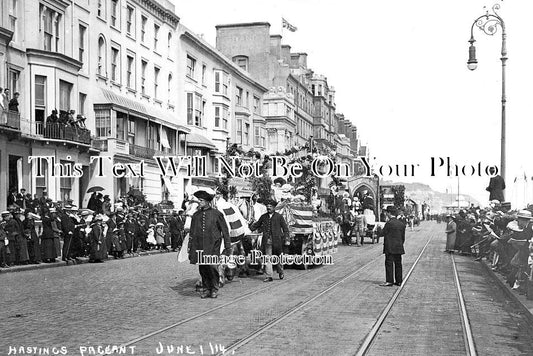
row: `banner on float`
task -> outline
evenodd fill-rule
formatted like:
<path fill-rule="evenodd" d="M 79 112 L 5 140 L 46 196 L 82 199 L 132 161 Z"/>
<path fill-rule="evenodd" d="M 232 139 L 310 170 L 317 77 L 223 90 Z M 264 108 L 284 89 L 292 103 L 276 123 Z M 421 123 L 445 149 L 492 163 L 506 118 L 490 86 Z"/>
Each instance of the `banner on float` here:
<path fill-rule="evenodd" d="M 334 222 L 327 221 L 325 222 L 313 222 L 313 248 L 315 256 L 322 256 L 332 254 L 337 252 L 337 248 L 339 236 L 339 230 L 338 225 Z"/>

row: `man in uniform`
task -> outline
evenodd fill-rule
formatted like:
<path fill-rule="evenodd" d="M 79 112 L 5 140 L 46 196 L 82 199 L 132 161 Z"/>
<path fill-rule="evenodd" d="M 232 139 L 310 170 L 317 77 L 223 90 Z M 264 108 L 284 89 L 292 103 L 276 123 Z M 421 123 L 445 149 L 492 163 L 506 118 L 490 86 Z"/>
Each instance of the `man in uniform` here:
<path fill-rule="evenodd" d="M 390 218 L 385 225 L 382 232 L 384 239 L 384 245 L 383 252 L 385 255 L 385 262 L 386 282 L 380 285 L 387 287 L 395 285 L 400 286 L 403 280 L 402 271 L 402 255 L 405 254 L 404 248 L 406 224 L 397 219 L 398 212 L 395 207 L 388 207 L 388 211 Z"/>
<path fill-rule="evenodd" d="M 190 230 L 189 253 L 189 259 L 192 264 L 199 263 L 199 270 L 205 291 L 201 296 L 203 298 L 217 298 L 219 275 L 217 265 L 209 264 L 202 264 L 203 261 L 198 261 L 197 251 L 203 251 L 204 256 L 219 256 L 222 240 L 224 240 L 225 254 L 229 255 L 231 244 L 228 228 L 223 214 L 210 206 L 210 202 L 214 199 L 214 195 L 204 190 L 200 190 L 193 194 L 199 199 L 199 206 L 198 210 L 192 217 Z"/>
<path fill-rule="evenodd" d="M 250 226 L 250 230 L 254 231 L 261 227 L 263 233 L 261 245 L 262 252 L 266 259 L 265 267 L 266 277 L 263 282 L 272 282 L 273 268 L 271 261 L 272 254 L 278 256 L 283 252 L 283 245 L 289 245 L 289 229 L 282 215 L 274 211 L 275 207 L 277 204 L 275 200 L 271 200 L 266 203 L 267 212 L 260 217 L 258 221 L 254 223 Z M 283 264 L 276 264 L 276 266 L 280 279 L 284 279 Z"/>

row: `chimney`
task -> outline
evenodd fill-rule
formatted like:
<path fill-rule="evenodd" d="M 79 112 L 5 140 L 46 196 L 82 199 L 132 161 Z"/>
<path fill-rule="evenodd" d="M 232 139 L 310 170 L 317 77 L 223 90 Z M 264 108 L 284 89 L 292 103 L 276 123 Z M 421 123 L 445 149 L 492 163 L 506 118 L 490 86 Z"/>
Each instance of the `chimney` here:
<path fill-rule="evenodd" d="M 308 54 L 306 53 L 299 53 L 299 66 L 302 68 L 307 69 L 307 58 Z"/>
<path fill-rule="evenodd" d="M 282 36 L 280 35 L 271 35 L 270 38 L 270 51 L 271 55 L 275 56 L 276 59 L 281 59 L 281 42 Z"/>
<path fill-rule="evenodd" d="M 281 57 L 284 61 L 286 64 L 290 65 L 291 63 L 291 52 L 290 54 L 291 46 L 289 45 L 281 45 Z"/>

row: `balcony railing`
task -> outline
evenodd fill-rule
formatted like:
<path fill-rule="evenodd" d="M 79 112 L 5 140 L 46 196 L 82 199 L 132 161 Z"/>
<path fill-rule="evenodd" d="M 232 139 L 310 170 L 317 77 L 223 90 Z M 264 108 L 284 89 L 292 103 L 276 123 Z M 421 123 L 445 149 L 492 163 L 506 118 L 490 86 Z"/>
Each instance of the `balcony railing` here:
<path fill-rule="evenodd" d="M 71 125 L 67 125 L 60 123 L 49 123 L 45 124 L 42 122 L 33 122 L 32 125 L 32 134 L 46 138 L 50 139 L 54 139 L 67 141 L 76 142 L 89 145 L 91 144 L 91 139 L 90 130 Z"/>
<path fill-rule="evenodd" d="M 1 126 L 17 130 L 20 130 L 21 126 L 20 121 L 20 115 L 18 112 L 5 110 L 0 110 L 0 126 Z"/>
<path fill-rule="evenodd" d="M 137 157 L 151 159 L 156 155 L 156 151 L 154 149 L 130 144 L 129 147 L 129 151 L 130 155 L 133 155 Z"/>

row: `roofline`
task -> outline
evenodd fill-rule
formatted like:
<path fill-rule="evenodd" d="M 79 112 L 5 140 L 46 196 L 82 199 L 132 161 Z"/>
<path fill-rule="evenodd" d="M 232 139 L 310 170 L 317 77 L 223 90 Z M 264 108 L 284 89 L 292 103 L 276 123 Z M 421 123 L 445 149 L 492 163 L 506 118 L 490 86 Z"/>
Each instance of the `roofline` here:
<path fill-rule="evenodd" d="M 216 29 L 223 28 L 243 27 L 261 26 L 265 26 L 269 27 L 271 26 L 270 23 L 266 22 L 251 22 L 247 23 L 240 23 L 228 24 L 216 25 L 215 27 Z"/>
<path fill-rule="evenodd" d="M 252 78 L 249 74 L 245 72 L 228 58 L 217 50 L 212 47 L 184 28 L 184 33 L 180 36 L 188 39 L 192 42 L 200 47 L 215 57 L 219 60 L 224 62 L 240 77 L 244 80 L 253 85 L 261 89 L 268 93 L 268 88 L 264 86 L 260 83 Z"/>

